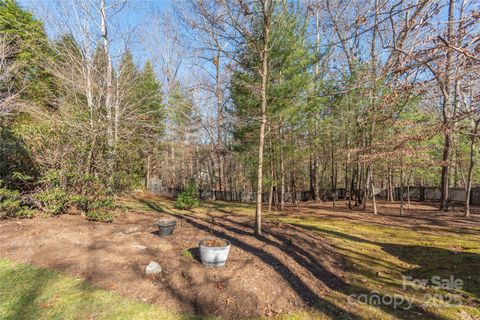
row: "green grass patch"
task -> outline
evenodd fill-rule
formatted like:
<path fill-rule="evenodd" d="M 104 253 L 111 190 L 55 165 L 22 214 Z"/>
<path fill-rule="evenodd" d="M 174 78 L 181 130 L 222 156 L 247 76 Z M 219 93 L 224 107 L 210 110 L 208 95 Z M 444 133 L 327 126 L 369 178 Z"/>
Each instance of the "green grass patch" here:
<path fill-rule="evenodd" d="M 193 319 L 187 315 L 180 315 L 164 309 L 156 305 L 147 304 L 128 299 L 109 291 L 95 288 L 81 279 L 63 275 L 53 271 L 24 264 L 19 264 L 0 258 L 0 319 L 4 320 L 49 319 L 160 319 Z"/>
<path fill-rule="evenodd" d="M 426 228 L 418 231 L 413 228 L 383 225 L 368 222 L 352 221 L 344 219 L 308 218 L 280 218 L 280 220 L 321 234 L 330 240 L 345 262 L 348 282 L 347 287 L 340 292 L 332 292 L 331 296 L 340 299 L 350 294 L 361 294 L 375 292 L 381 295 L 403 295 L 413 298 L 413 307 L 409 310 L 396 310 L 355 303 L 362 318 L 389 318 L 422 319 L 426 317 L 435 317 L 443 319 L 455 319 L 480 317 L 480 279 L 476 275 L 480 267 L 480 236 L 475 234 L 459 234 L 455 228 L 438 230 Z M 448 280 L 451 276 L 463 281 L 462 288 L 453 292 L 429 286 L 420 289 L 411 287 L 403 288 L 403 276 L 411 276 L 416 279 L 432 279 L 435 275 Z M 435 305 L 428 305 L 428 297 L 436 296 L 449 297 L 453 294 L 461 299 L 461 305 L 452 307 L 439 303 Z M 387 314 L 372 316 L 383 309 Z M 457 252 L 457 248 L 462 248 L 462 252 Z"/>

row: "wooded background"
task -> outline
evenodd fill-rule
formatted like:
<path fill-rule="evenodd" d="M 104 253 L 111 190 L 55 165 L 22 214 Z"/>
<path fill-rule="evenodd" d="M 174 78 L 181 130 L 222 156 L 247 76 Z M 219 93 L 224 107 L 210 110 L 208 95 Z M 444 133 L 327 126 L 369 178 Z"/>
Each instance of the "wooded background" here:
<path fill-rule="evenodd" d="M 320 191 L 329 191 L 332 199 L 348 193 L 351 206 L 366 207 L 367 201 L 375 201 L 373 189 L 385 190 L 387 199 L 393 198 L 395 186 L 438 186 L 440 193 L 440 209 L 448 207 L 449 187 L 466 189 L 465 196 L 480 182 L 480 170 L 475 165 L 479 124 L 480 12 L 476 1 L 454 0 L 387 1 L 383 0 L 332 1 L 328 0 L 294 1 L 190 0 L 167 3 L 160 8 L 136 1 L 52 1 L 46 4 L 0 0 L 0 177 L 5 187 L 26 194 L 46 192 L 55 197 L 58 193 L 85 196 L 114 195 L 142 187 L 143 180 L 161 179 L 166 188 L 182 188 L 192 179 L 200 189 L 224 192 L 249 192 L 257 195 L 257 224 L 260 224 L 261 194 L 267 192 L 269 205 L 276 204 L 281 211 L 286 200 L 284 194 L 308 191 L 314 201 L 320 199 Z M 141 14 L 142 20 L 132 25 L 131 19 Z M 465 198 L 467 214 L 470 200 Z"/>

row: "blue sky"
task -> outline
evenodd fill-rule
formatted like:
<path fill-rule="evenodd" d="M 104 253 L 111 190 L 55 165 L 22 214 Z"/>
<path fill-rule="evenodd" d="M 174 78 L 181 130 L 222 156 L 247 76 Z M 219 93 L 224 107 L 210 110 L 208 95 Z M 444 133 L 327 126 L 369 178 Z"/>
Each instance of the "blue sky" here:
<path fill-rule="evenodd" d="M 167 11 L 172 5 L 172 1 L 166 0 L 129 0 L 124 10 L 120 13 L 116 19 L 120 28 L 119 32 L 124 31 L 131 30 L 135 27 L 137 31 L 145 27 L 152 18 L 152 13 L 157 12 L 162 13 Z M 50 12 L 54 12 L 55 7 L 58 3 L 58 0 L 17 0 L 20 5 L 26 9 L 32 12 L 37 19 L 44 21 L 43 17 Z M 142 46 L 139 42 L 137 34 L 133 34 L 129 42 L 128 47 L 134 56 L 139 65 L 141 65 L 149 58 Z M 48 22 L 45 22 L 45 27 L 48 35 L 52 39 L 58 36 L 58 32 L 50 26 Z M 94 4 L 95 0 L 90 1 Z M 107 5 L 109 1 L 107 0 Z"/>

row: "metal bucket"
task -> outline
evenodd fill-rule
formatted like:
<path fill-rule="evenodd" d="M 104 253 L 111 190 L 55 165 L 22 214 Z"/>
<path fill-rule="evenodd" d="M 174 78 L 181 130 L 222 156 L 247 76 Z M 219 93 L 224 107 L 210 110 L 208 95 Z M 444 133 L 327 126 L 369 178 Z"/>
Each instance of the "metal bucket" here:
<path fill-rule="evenodd" d="M 174 220 L 158 220 L 156 223 L 157 226 L 159 230 L 159 235 L 162 236 L 170 236 L 173 232 L 176 226 L 176 221 Z"/>
<path fill-rule="evenodd" d="M 230 242 L 226 240 L 220 239 L 226 243 L 226 245 L 217 247 L 206 246 L 204 245 L 205 241 L 212 240 L 207 238 L 200 241 L 199 243 L 200 259 L 203 265 L 210 267 L 221 267 L 225 266 L 228 256 L 230 248 Z"/>

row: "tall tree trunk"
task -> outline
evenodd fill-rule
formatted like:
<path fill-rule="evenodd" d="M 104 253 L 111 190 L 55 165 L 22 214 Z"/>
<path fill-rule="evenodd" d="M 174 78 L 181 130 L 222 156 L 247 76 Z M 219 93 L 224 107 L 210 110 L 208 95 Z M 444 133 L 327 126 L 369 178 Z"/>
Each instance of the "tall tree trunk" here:
<path fill-rule="evenodd" d="M 372 30 L 371 54 L 372 58 L 371 83 L 372 81 L 370 92 L 370 102 L 373 114 L 376 114 L 376 102 L 375 98 L 376 90 L 376 76 L 377 58 L 376 41 L 378 25 L 378 0 L 374 0 L 374 9 L 375 13 L 374 26 Z M 373 175 L 374 166 L 373 159 L 369 166 L 368 175 L 369 173 L 368 182 L 368 188 L 371 194 L 373 205 L 373 212 L 375 216 L 377 213 L 376 198 L 375 194 L 374 179 L 374 173 Z M 373 139 L 375 135 L 375 121 L 372 121 L 370 125 L 370 138 L 367 133 L 365 138 L 366 142 L 367 150 L 370 150 L 370 147 L 373 142 Z"/>
<path fill-rule="evenodd" d="M 403 155 L 401 161 L 400 181 L 400 215 L 403 216 L 404 216 L 404 194 L 403 196 L 404 190 L 404 172 L 403 159 Z"/>
<path fill-rule="evenodd" d="M 271 211 L 273 199 L 274 185 L 274 170 L 273 151 L 272 143 L 271 139 L 269 139 L 270 153 L 270 181 L 268 197 L 268 202 L 267 213 L 270 213 Z"/>
<path fill-rule="evenodd" d="M 370 175 L 370 189 L 372 193 L 372 200 L 373 210 L 373 214 L 376 215 L 378 214 L 376 200 L 375 190 L 375 186 L 373 174 L 373 164 L 371 164 Z"/>
<path fill-rule="evenodd" d="M 469 166 L 467 178 L 465 199 L 465 209 L 464 216 L 469 218 L 470 214 L 470 198 L 472 183 L 472 176 L 475 163 L 475 148 L 476 136 L 478 132 L 478 128 L 479 126 L 480 120 L 476 120 L 474 124 L 474 129 L 472 133 L 472 135 L 470 139 L 470 151 Z"/>
<path fill-rule="evenodd" d="M 357 157 L 357 167 L 355 183 L 356 183 L 355 188 L 356 188 L 355 191 L 356 196 L 355 199 L 355 206 L 358 207 L 361 202 L 361 189 L 363 173 L 363 168 L 360 164 L 358 154 Z"/>
<path fill-rule="evenodd" d="M 334 147 L 333 137 L 331 137 L 331 188 L 332 204 L 334 208 L 336 205 L 336 168 L 335 164 Z"/>
<path fill-rule="evenodd" d="M 280 191 L 280 211 L 284 211 L 285 195 L 285 177 L 284 162 L 283 147 L 281 143 L 280 146 L 280 182 L 281 186 Z M 280 130 L 280 137 L 282 140 L 281 132 Z"/>
<path fill-rule="evenodd" d="M 148 189 L 150 185 L 151 166 L 151 158 L 150 154 L 147 155 L 146 166 L 146 171 L 145 186 L 148 192 Z"/>
<path fill-rule="evenodd" d="M 453 62 L 453 53 L 451 48 L 447 48 L 447 58 L 445 70 L 445 79 L 443 93 L 443 110 L 444 138 L 444 148 L 442 157 L 443 165 L 442 163 L 441 186 L 440 210 L 448 210 L 449 179 L 449 166 L 451 142 L 450 119 L 450 114 L 449 110 L 452 104 L 451 83 L 450 75 Z M 449 11 L 447 31 L 447 38 L 450 43 L 454 43 L 454 26 L 455 0 L 449 0 Z"/>
<path fill-rule="evenodd" d="M 407 206 L 409 209 L 411 205 L 410 190 L 410 185 L 407 180 Z"/>
<path fill-rule="evenodd" d="M 267 102 L 268 68 L 269 54 L 270 21 L 269 4 L 269 0 L 264 0 L 262 4 L 264 14 L 263 21 L 263 46 L 261 54 L 262 61 L 261 82 L 261 118 L 259 134 L 258 159 L 257 178 L 257 195 L 256 204 L 255 227 L 254 231 L 255 235 L 260 236 L 262 235 L 262 200 L 263 178 L 263 157 L 264 147 L 265 129 L 267 120 L 266 116 Z"/>
<path fill-rule="evenodd" d="M 356 175 L 355 168 L 356 170 L 355 166 L 352 171 L 351 180 L 349 191 L 348 205 L 350 210 L 352 209 L 352 197 L 354 193 L 354 189 L 356 184 L 355 179 Z"/>
<path fill-rule="evenodd" d="M 295 198 L 296 196 L 295 191 L 294 180 L 294 176 L 293 169 L 290 173 L 290 185 L 291 201 L 294 206 L 295 202 Z"/>
<path fill-rule="evenodd" d="M 220 49 L 218 49 L 216 57 L 214 61 L 216 74 L 215 79 L 215 93 L 217 101 L 217 146 L 216 150 L 218 161 L 219 183 L 219 190 L 224 198 L 225 186 L 224 159 L 223 152 L 222 130 L 223 124 L 223 98 L 221 85 L 220 72 Z"/>
<path fill-rule="evenodd" d="M 108 161 L 108 165 L 110 173 L 110 177 L 108 182 L 110 191 L 113 192 L 114 184 L 114 175 L 113 173 L 115 161 L 115 157 L 113 129 L 112 114 L 113 110 L 112 105 L 113 92 L 112 79 L 113 68 L 109 50 L 109 42 L 107 24 L 107 20 L 105 0 L 101 0 L 100 4 L 101 26 L 101 33 L 103 41 L 104 52 L 107 62 L 105 80 L 106 89 L 105 96 L 105 102 L 107 125 L 107 131 Z"/>
<path fill-rule="evenodd" d="M 395 201 L 394 200 L 394 195 L 393 176 L 392 169 L 389 167 L 387 170 L 387 200 L 391 202 Z"/>
<path fill-rule="evenodd" d="M 311 199 L 315 201 L 316 201 L 316 190 L 317 180 L 316 182 L 317 175 L 317 171 L 315 162 L 313 158 L 313 155 L 310 155 L 309 158 L 309 180 Z"/>
<path fill-rule="evenodd" d="M 444 136 L 445 141 L 444 144 L 444 148 L 442 157 L 443 165 L 442 163 L 441 183 L 441 187 L 440 210 L 448 210 L 449 182 L 449 177 L 448 179 L 449 172 L 449 163 L 450 153 L 451 139 L 450 132 L 446 132 Z M 450 129 L 444 129 L 448 131 Z"/>

